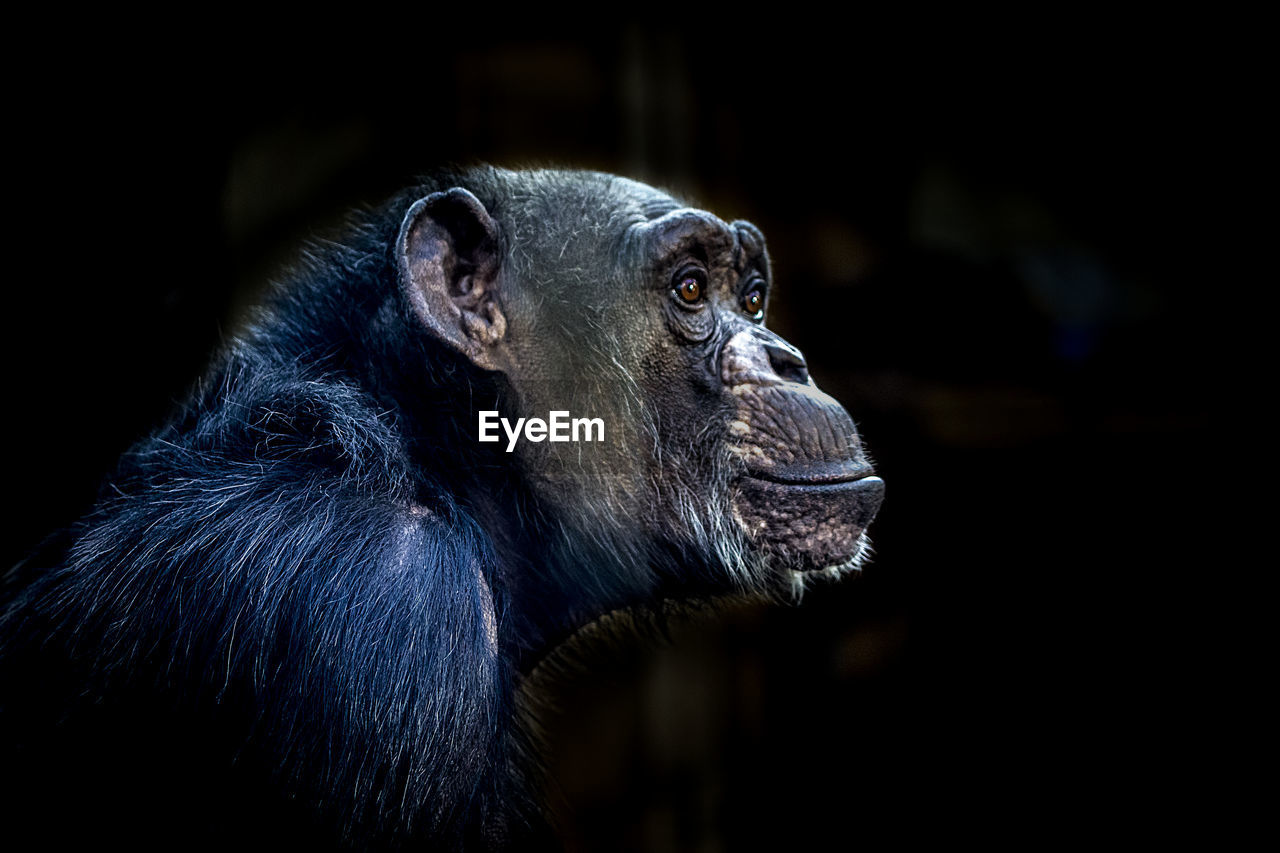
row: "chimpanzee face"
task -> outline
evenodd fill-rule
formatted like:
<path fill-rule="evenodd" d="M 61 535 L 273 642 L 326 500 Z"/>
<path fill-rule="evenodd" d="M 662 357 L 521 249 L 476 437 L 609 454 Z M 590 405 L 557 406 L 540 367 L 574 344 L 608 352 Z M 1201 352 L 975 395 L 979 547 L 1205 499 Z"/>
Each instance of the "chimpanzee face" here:
<path fill-rule="evenodd" d="M 551 176 L 536 201 L 496 219 L 466 190 L 451 190 L 406 219 L 404 242 L 409 281 L 419 280 L 417 302 L 440 336 L 483 368 L 503 374 L 511 420 L 547 419 L 553 412 L 603 420 L 604 441 L 519 440 L 509 447 L 546 504 L 572 505 L 581 529 L 623 541 L 641 537 L 670 547 L 683 558 L 675 563 L 704 562 L 727 583 L 766 586 L 818 570 L 854 568 L 866 548 L 865 529 L 879 506 L 884 484 L 873 473 L 850 415 L 835 401 L 815 387 L 800 352 L 765 326 L 772 276 L 764 236 L 748 222 L 727 222 L 640 184 L 604 175 L 593 181 L 576 176 L 559 186 Z"/>

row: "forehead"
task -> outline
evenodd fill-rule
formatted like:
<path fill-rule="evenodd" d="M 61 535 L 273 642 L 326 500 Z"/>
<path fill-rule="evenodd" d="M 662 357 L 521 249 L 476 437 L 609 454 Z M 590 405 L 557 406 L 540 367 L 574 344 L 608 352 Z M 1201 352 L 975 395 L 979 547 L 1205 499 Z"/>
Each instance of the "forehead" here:
<path fill-rule="evenodd" d="M 657 219 L 675 210 L 686 207 L 682 202 L 665 192 L 643 183 L 622 177 L 611 176 L 613 193 L 617 201 L 649 221 Z"/>
<path fill-rule="evenodd" d="M 710 212 L 690 206 L 666 192 L 640 182 L 604 173 L 555 170 L 511 175 L 520 185 L 514 195 L 521 213 L 510 234 L 520 254 L 543 265 L 543 269 L 564 270 L 585 269 L 605 257 L 624 268 L 652 269 L 670 263 L 677 255 L 692 258 L 710 266 L 744 269 L 750 266 L 766 267 L 764 243 L 759 232 L 747 223 L 725 221 Z"/>
<path fill-rule="evenodd" d="M 504 172 L 506 194 L 515 213 L 538 218 L 544 226 L 562 224 L 573 228 L 590 222 L 600 226 L 607 223 L 627 224 L 652 220 L 685 205 L 667 193 L 640 182 L 606 173 L 586 171 L 536 170 L 524 172 Z"/>

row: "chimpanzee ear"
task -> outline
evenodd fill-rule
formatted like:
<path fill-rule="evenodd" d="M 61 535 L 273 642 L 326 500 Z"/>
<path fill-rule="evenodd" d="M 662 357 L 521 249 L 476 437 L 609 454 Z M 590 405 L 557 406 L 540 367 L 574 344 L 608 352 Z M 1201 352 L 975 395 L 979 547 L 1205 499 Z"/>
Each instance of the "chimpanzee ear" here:
<path fill-rule="evenodd" d="M 429 195 L 415 202 L 403 218 L 398 244 L 401 285 L 417 318 L 436 337 L 487 370 L 499 369 L 498 345 L 505 336 L 506 322 L 497 298 L 496 287 L 500 263 L 497 225 L 481 202 L 466 189 L 454 188 Z"/>

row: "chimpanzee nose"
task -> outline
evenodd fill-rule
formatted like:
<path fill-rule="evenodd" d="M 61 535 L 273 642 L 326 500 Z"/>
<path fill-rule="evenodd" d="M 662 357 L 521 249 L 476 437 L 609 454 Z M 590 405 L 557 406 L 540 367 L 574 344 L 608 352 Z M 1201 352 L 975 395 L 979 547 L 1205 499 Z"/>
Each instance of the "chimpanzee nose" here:
<path fill-rule="evenodd" d="M 760 386 L 776 385 L 782 382 L 792 382 L 804 385 L 812 385 L 805 360 L 800 351 L 776 334 L 759 326 L 752 325 L 735 333 L 726 343 L 721 353 L 721 375 L 726 386 L 731 387 L 741 384 L 752 384 Z"/>
<path fill-rule="evenodd" d="M 781 338 L 774 337 L 763 344 L 771 365 L 776 374 L 784 380 L 805 384 L 809 384 L 809 376 L 805 360 L 801 352 Z"/>

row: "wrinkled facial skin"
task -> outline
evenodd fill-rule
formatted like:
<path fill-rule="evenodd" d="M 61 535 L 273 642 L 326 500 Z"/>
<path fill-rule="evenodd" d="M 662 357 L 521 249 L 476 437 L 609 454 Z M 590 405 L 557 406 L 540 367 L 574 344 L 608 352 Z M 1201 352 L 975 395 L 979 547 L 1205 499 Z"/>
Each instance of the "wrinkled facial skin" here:
<path fill-rule="evenodd" d="M 741 221 L 728 224 L 706 212 L 679 208 L 647 225 L 648 278 L 660 294 L 667 335 L 657 362 L 667 369 L 648 377 L 683 414 L 678 427 L 691 432 L 713 431 L 728 460 L 730 501 L 733 518 L 754 549 L 770 554 L 781 566 L 798 573 L 855 566 L 866 545 L 865 530 L 880 505 L 884 484 L 873 472 L 851 418 L 841 405 L 814 386 L 801 352 L 763 326 L 771 274 L 763 237 L 754 226 Z M 687 385 L 695 392 L 682 400 L 671 377 L 676 369 L 695 380 Z"/>
<path fill-rule="evenodd" d="M 522 444 L 514 451 L 545 504 L 584 507 L 578 526 L 580 542 L 596 541 L 607 529 L 614 550 L 634 536 L 671 546 L 679 556 L 671 571 L 686 572 L 690 560 L 707 560 L 712 575 L 752 590 L 795 582 L 795 575 L 856 567 L 866 548 L 865 529 L 879 506 L 884 483 L 874 476 L 851 418 L 837 402 L 814 387 L 800 352 L 764 326 L 772 273 L 762 234 L 748 222 L 729 223 L 638 183 L 612 178 L 614 240 L 584 240 L 599 220 L 566 221 L 565 210 L 591 209 L 595 201 L 557 198 L 558 208 L 531 212 L 507 231 L 516 256 L 526 259 L 525 274 L 503 284 L 509 329 L 504 345 L 518 370 L 508 371 L 518 415 L 543 417 L 553 408 L 606 419 L 608 440 L 601 444 Z M 549 220 L 562 223 L 560 239 L 531 240 Z"/>

